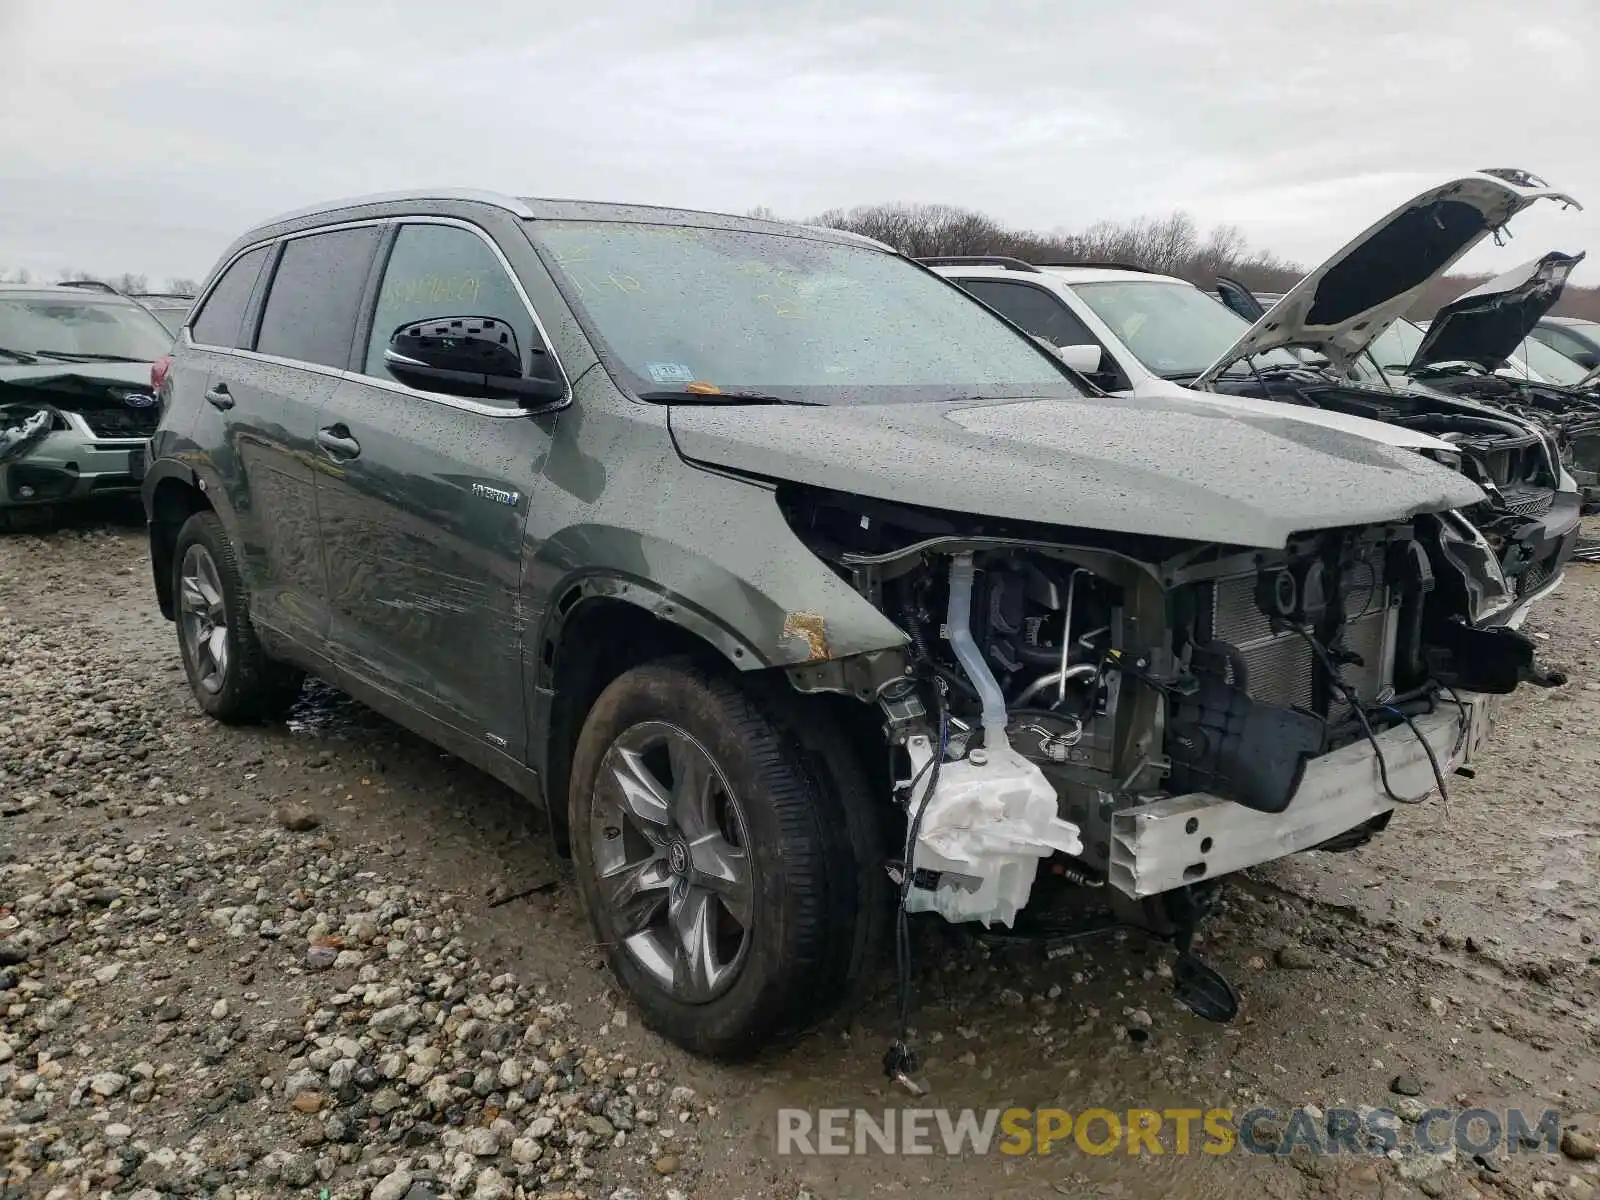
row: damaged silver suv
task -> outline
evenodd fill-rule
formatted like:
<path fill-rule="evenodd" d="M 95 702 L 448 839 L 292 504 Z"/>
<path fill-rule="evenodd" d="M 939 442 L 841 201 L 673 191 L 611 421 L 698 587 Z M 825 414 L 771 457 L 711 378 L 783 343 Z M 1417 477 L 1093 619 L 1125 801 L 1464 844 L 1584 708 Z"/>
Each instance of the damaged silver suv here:
<path fill-rule="evenodd" d="M 598 938 L 650 1024 L 693 1051 L 735 1057 L 799 1033 L 839 1004 L 870 965 L 897 909 L 1022 930 L 1091 897 L 1178 945 L 1178 988 L 1196 1010 L 1226 1018 L 1232 989 L 1188 954 L 1195 923 L 1221 876 L 1301 849 L 1356 845 L 1478 753 L 1498 698 L 1542 673 L 1492 550 L 1455 511 L 1484 499 L 1463 475 L 1358 431 L 1208 401 L 1099 395 L 1053 355 L 950 284 L 878 243 L 829 230 L 655 208 L 436 193 L 354 200 L 276 219 L 239 239 L 213 272 L 160 375 L 161 419 L 144 488 L 155 584 L 199 705 L 225 723 L 281 717 L 310 671 L 547 805 Z"/>

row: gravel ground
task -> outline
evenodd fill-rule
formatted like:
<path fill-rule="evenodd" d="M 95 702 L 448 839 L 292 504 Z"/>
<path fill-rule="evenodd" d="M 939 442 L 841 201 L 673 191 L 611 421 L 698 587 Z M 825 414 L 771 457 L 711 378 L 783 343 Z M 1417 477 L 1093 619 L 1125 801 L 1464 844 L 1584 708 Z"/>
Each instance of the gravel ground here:
<path fill-rule="evenodd" d="M 1579 567 L 1533 620 L 1550 658 L 1573 672 L 1567 689 L 1518 695 L 1476 780 L 1455 780 L 1450 802 L 1401 811 L 1384 838 L 1355 854 L 1304 856 L 1240 880 L 1207 927 L 1202 951 L 1241 985 L 1245 1010 L 1232 1027 L 1204 1025 L 1171 1001 L 1167 955 L 1135 934 L 1087 942 L 1055 956 L 976 943 L 933 921 L 918 922 L 916 1034 L 932 1095 L 915 1100 L 885 1085 L 877 1064 L 894 1028 L 891 979 L 864 1011 L 758 1066 L 721 1069 L 687 1058 L 642 1029 L 600 965 L 561 865 L 546 851 L 537 816 L 490 780 L 321 686 L 311 687 L 287 726 L 234 731 L 205 720 L 187 697 L 171 628 L 155 612 L 141 530 L 124 521 L 0 539 L 0 1196 L 441 1197 L 583 1196 L 600 1198 L 958 1196 L 1544 1196 L 1584 1200 L 1600 1195 L 1600 1166 L 1589 1157 L 1600 1103 L 1600 801 L 1593 787 L 1600 762 L 1600 568 Z M 1055 1156 L 1012 1159 L 775 1158 L 777 1108 L 948 1104 L 952 1106 L 1479 1105 L 1561 1109 L 1570 1153 L 1430 1161 Z"/>

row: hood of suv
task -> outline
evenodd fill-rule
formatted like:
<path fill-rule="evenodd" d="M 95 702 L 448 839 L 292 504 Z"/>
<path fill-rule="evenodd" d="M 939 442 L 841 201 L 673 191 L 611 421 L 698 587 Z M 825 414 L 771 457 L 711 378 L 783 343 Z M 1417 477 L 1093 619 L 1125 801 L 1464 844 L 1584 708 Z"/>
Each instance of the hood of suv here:
<path fill-rule="evenodd" d="M 1511 357 L 1561 295 L 1570 273 L 1586 256 L 1553 251 L 1486 282 L 1438 310 L 1409 365 L 1410 371 L 1445 362 L 1470 362 L 1492 372 Z"/>
<path fill-rule="evenodd" d="M 1484 493 L 1462 475 L 1408 451 L 1282 414 L 1245 414 L 1201 401 L 1098 395 L 1070 401 L 1034 399 L 884 405 L 810 406 L 673 405 L 669 423 L 680 454 L 698 465 L 966 514 L 1088 529 L 1277 549 L 1295 532 L 1375 523 L 1480 503 Z"/>
<path fill-rule="evenodd" d="M 1582 208 L 1575 200 L 1521 171 L 1481 171 L 1430 188 L 1384 216 L 1305 277 L 1265 313 L 1195 381 L 1199 387 L 1213 381 L 1236 360 L 1274 348 L 1305 347 L 1325 355 L 1341 372 L 1392 322 L 1404 314 L 1430 282 L 1523 209 L 1543 198 Z"/>

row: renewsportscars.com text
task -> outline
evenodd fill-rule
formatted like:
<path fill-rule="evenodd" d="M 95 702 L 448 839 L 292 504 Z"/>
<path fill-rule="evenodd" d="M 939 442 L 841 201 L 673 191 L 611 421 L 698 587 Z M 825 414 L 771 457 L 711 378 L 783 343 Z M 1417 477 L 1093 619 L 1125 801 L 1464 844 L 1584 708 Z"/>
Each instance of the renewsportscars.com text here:
<path fill-rule="evenodd" d="M 1315 1155 L 1510 1154 L 1531 1151 L 1555 1153 L 1561 1136 L 1558 1111 L 1438 1108 L 1427 1110 L 1416 1123 L 1406 1123 L 1393 1110 L 1335 1108 L 1327 1110 L 1254 1108 L 1238 1113 L 1228 1108 L 1105 1109 L 1015 1108 L 989 1110 L 929 1108 L 778 1110 L 776 1148 L 780 1155 L 1029 1155 L 1076 1152 L 1093 1155 L 1168 1155 L 1287 1154 L 1299 1151 Z M 1262 1132 L 1264 1122 L 1274 1127 L 1271 1137 Z"/>

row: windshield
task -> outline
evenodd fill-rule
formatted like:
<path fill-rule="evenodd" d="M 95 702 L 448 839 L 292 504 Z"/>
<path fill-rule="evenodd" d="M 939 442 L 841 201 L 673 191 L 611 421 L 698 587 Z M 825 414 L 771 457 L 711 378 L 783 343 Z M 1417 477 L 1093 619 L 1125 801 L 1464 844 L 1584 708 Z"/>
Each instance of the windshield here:
<path fill-rule="evenodd" d="M 1386 373 L 1406 372 L 1426 333 L 1421 327 L 1402 317 L 1394 322 L 1372 342 L 1369 348 L 1371 357 Z M 1371 371 L 1371 363 L 1364 355 L 1358 362 L 1358 372 Z"/>
<path fill-rule="evenodd" d="M 1077 396 L 1082 394 L 1057 360 L 957 288 L 900 258 L 873 249 L 773 233 L 615 222 L 537 221 L 528 230 L 557 273 L 559 283 L 618 382 L 638 393 L 679 395 L 704 401 L 707 388 L 809 403 L 838 404 L 1022 396 Z"/>
<path fill-rule="evenodd" d="M 1521 342 L 1517 355 L 1543 379 L 1560 386 L 1573 386 L 1584 380 L 1588 373 L 1588 369 L 1558 351 L 1534 338 L 1530 337 Z"/>
<path fill-rule="evenodd" d="M 1074 283 L 1071 287 L 1147 369 L 1167 379 L 1179 379 L 1197 377 L 1243 335 L 1252 325 L 1217 300 L 1185 282 L 1141 281 Z M 1255 365 L 1300 365 L 1300 360 L 1286 351 L 1274 350 L 1252 357 Z M 1229 366 L 1228 374 L 1241 374 L 1249 369 L 1241 363 Z"/>
<path fill-rule="evenodd" d="M 19 352 L 57 358 L 80 357 L 134 361 L 153 361 L 170 351 L 173 337 L 152 314 L 132 303 L 98 301 L 85 296 L 0 296 L 0 347 Z"/>

